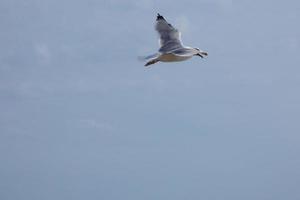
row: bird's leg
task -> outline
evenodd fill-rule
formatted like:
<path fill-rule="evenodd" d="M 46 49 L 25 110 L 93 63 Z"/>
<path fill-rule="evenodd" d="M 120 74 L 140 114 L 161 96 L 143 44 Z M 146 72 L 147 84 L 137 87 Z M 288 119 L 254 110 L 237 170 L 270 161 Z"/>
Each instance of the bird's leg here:
<path fill-rule="evenodd" d="M 159 61 L 158 59 L 155 59 L 151 60 L 144 65 L 147 66 L 154 64 Z"/>

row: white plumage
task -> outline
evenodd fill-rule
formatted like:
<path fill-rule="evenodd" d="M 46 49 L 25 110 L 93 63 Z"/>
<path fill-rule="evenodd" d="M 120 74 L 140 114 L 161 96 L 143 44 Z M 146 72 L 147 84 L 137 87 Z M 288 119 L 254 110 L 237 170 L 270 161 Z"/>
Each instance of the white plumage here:
<path fill-rule="evenodd" d="M 195 55 L 199 56 L 202 58 L 208 55 L 207 53 L 197 48 L 187 47 L 182 44 L 181 37 L 181 33 L 164 19 L 164 17 L 159 14 L 157 16 L 155 28 L 159 35 L 159 39 L 160 47 L 158 51 L 158 53 L 145 57 L 144 59 L 148 61 L 144 66 L 148 66 L 155 63 L 160 61 L 163 62 L 175 62 L 187 60 Z"/>

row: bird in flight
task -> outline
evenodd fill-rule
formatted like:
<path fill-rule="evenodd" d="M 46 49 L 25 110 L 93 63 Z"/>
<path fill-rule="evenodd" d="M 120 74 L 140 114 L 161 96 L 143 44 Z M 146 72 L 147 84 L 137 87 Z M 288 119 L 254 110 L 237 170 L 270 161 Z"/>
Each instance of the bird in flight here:
<path fill-rule="evenodd" d="M 181 39 L 181 34 L 179 31 L 166 21 L 164 17 L 159 14 L 158 14 L 156 19 L 156 23 L 155 28 L 159 35 L 159 39 L 160 47 L 158 51 L 159 52 L 152 55 L 144 57 L 144 60 L 149 61 L 144 66 L 148 66 L 156 63 L 160 61 L 163 62 L 174 62 L 183 61 L 188 59 L 194 56 L 199 56 L 203 58 L 208 55 L 208 53 L 199 49 L 200 48 L 195 48 L 184 46 L 183 45 Z"/>

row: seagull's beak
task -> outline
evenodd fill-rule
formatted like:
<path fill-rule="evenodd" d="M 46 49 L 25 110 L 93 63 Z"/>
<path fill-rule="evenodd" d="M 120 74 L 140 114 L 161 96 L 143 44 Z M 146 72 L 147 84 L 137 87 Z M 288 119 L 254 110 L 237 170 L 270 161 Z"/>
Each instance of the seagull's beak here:
<path fill-rule="evenodd" d="M 204 56 L 208 56 L 208 53 L 203 51 L 200 51 L 200 52 L 195 55 L 197 55 L 201 57 L 202 58 L 204 58 Z"/>
<path fill-rule="evenodd" d="M 205 56 L 208 56 L 208 53 L 203 51 L 200 53 Z"/>
<path fill-rule="evenodd" d="M 204 56 L 199 53 L 196 54 L 196 55 L 201 57 L 202 59 L 203 57 Z"/>

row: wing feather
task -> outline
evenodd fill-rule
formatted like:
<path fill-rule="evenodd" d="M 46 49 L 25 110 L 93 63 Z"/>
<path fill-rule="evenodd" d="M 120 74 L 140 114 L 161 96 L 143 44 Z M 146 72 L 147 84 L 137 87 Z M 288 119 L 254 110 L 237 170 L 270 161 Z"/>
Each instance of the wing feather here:
<path fill-rule="evenodd" d="M 160 47 L 159 52 L 161 52 L 166 53 L 175 49 L 180 48 L 183 46 L 181 40 L 181 36 L 180 32 L 165 20 L 162 16 L 158 14 L 156 21 L 156 23 L 155 28 L 159 35 L 160 39 Z"/>

